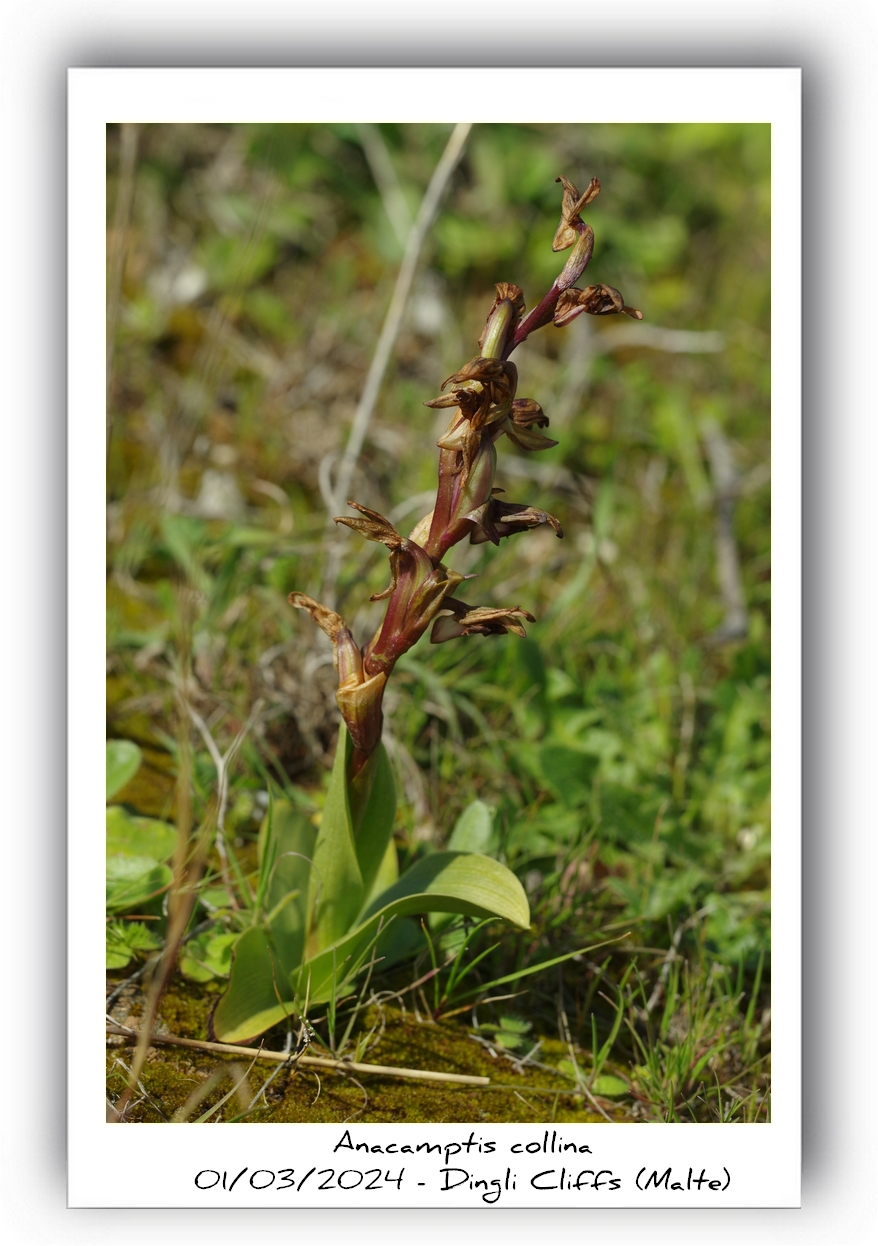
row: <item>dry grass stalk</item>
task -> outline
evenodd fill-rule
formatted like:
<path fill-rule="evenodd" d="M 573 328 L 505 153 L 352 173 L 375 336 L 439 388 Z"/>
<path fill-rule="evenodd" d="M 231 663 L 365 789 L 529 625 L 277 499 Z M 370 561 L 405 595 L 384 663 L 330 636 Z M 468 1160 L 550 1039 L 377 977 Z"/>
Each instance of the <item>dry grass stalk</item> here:
<path fill-rule="evenodd" d="M 485 1086 L 490 1085 L 490 1078 L 470 1075 L 371 1064 L 313 1056 L 300 1056 L 291 1058 L 289 1053 L 213 1042 L 194 1040 L 166 1034 L 150 1034 L 149 1030 L 142 1029 L 138 1032 L 107 1020 L 107 1032 L 128 1037 L 138 1037 L 138 1049 L 141 1044 L 146 1048 L 153 1044 L 180 1046 L 223 1054 L 234 1055 L 275 1062 L 299 1064 L 341 1073 L 358 1073 L 425 1081 Z"/>

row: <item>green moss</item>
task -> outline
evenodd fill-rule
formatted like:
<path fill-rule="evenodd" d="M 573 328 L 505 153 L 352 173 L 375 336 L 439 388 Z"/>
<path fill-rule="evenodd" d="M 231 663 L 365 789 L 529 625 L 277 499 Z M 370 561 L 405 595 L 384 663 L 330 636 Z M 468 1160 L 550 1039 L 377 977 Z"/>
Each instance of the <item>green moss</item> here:
<path fill-rule="evenodd" d="M 362 1122 L 402 1123 L 517 1122 L 565 1122 L 594 1123 L 603 1120 L 562 1074 L 530 1066 L 518 1070 L 510 1058 L 495 1057 L 458 1022 L 425 1023 L 398 1008 L 370 1009 L 363 1017 L 363 1033 L 375 1026 L 381 1037 L 359 1060 L 365 1063 L 490 1077 L 492 1083 L 486 1087 L 420 1082 L 413 1079 L 363 1074 L 349 1077 L 305 1065 L 277 1073 L 259 1105 L 245 1117 L 251 1123 L 340 1123 L 353 1117 Z M 133 1108 L 132 1120 L 147 1123 L 170 1119 L 185 1103 L 194 1090 L 223 1065 L 237 1065 L 238 1077 L 249 1063 L 245 1057 L 221 1057 L 215 1053 L 161 1046 L 152 1049 L 141 1080 L 149 1097 Z M 208 1030 L 209 1015 L 220 988 L 218 984 L 190 984 L 177 979 L 162 1002 L 160 1028 L 181 1037 L 203 1038 Z M 109 1093 L 115 1098 L 124 1087 L 124 1070 L 116 1063 L 119 1055 L 129 1064 L 128 1055 L 113 1047 L 108 1051 Z M 250 1103 L 277 1065 L 257 1061 L 248 1072 L 249 1091 L 241 1096 Z M 226 1095 L 232 1083 L 227 1076 L 198 1106 L 192 1115 L 199 1116 Z M 545 1039 L 540 1052 L 540 1062 L 547 1064 L 569 1054 L 564 1044 Z M 241 1115 L 241 1101 L 234 1095 L 222 1106 L 217 1119 L 230 1121 Z M 631 1119 L 622 1107 L 605 1109 L 617 1120 Z M 278 1049 L 282 1036 L 268 1034 L 265 1047 Z M 315 1046 L 311 1053 L 327 1054 Z"/>

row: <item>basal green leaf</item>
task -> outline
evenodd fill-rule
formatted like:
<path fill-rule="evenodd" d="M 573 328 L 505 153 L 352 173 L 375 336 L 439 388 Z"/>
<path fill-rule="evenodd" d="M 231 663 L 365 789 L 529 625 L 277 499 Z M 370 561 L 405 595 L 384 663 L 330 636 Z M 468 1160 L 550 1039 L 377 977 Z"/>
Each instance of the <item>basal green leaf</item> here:
<path fill-rule="evenodd" d="M 512 872 L 495 860 L 475 854 L 444 853 L 432 854 L 418 862 L 372 904 L 362 923 L 344 938 L 307 962 L 299 973 L 296 984 L 298 997 L 303 997 L 307 985 L 309 997 L 317 1003 L 330 997 L 334 973 L 337 979 L 336 986 L 352 979 L 380 928 L 396 917 L 435 912 L 451 912 L 479 918 L 504 918 L 525 929 L 530 923 L 528 902 L 521 884 Z"/>
<path fill-rule="evenodd" d="M 198 898 L 200 903 L 206 908 L 210 910 L 227 908 L 231 907 L 231 899 L 229 891 L 225 887 L 214 886 L 204 888 L 199 891 Z"/>
<path fill-rule="evenodd" d="M 133 953 L 127 945 L 113 942 L 112 943 L 108 936 L 105 959 L 106 967 L 109 970 L 124 968 L 128 965 L 133 957 Z"/>
<path fill-rule="evenodd" d="M 306 816 L 286 800 L 278 800 L 273 803 L 260 828 L 259 845 L 261 914 L 269 923 L 274 944 L 284 971 L 288 973 L 300 964 L 304 954 L 307 917 L 306 908 L 312 859 L 314 854 L 317 831 Z"/>
<path fill-rule="evenodd" d="M 371 891 L 364 906 L 364 910 L 368 909 L 372 903 L 398 880 L 399 872 L 398 855 L 396 845 L 391 838 L 387 845 L 384 857 L 374 881 Z"/>
<path fill-rule="evenodd" d="M 374 777 L 371 790 L 361 823 L 355 834 L 357 857 L 363 882 L 365 897 L 374 891 L 377 875 L 383 866 L 387 849 L 391 839 L 396 809 L 396 790 L 392 768 L 383 744 L 379 744 L 376 752 Z"/>
<path fill-rule="evenodd" d="M 417 913 L 450 912 L 483 918 L 502 917 L 522 927 L 529 926 L 530 916 L 526 896 L 516 876 L 498 861 L 473 854 L 435 853 L 418 862 L 376 900 L 365 920 L 349 933 L 308 960 L 290 980 L 284 977 L 280 959 L 267 930 L 256 927 L 244 933 L 236 943 L 229 988 L 214 1016 L 214 1028 L 221 1041 L 236 1042 L 255 1036 L 290 1014 L 293 997 L 316 1004 L 325 1002 L 352 980 L 373 954 L 380 956 L 375 940 L 384 940 L 392 919 Z"/>
<path fill-rule="evenodd" d="M 395 917 L 381 932 L 375 945 L 375 955 L 379 962 L 381 970 L 386 970 L 406 959 L 412 958 L 426 947 L 426 940 L 422 926 L 418 918 Z"/>
<path fill-rule="evenodd" d="M 503 1015 L 500 1019 L 501 1028 L 510 1032 L 520 1034 L 526 1034 L 532 1029 L 532 1023 L 516 1016 Z"/>
<path fill-rule="evenodd" d="M 142 760 L 141 750 L 134 742 L 127 740 L 107 740 L 106 745 L 106 799 L 110 799 L 132 779 L 140 767 Z"/>
<path fill-rule="evenodd" d="M 502 917 L 523 928 L 530 925 L 529 906 L 523 887 L 515 875 L 500 862 L 482 855 L 451 852 L 429 854 L 417 862 L 390 888 L 373 903 L 372 912 L 383 911 L 392 906 L 395 912 L 445 911 L 485 918 Z M 429 902 L 421 907 L 416 907 L 425 897 Z M 398 904 L 406 904 L 405 910 L 398 908 Z"/>
<path fill-rule="evenodd" d="M 269 930 L 257 925 L 244 932 L 234 945 L 229 987 L 221 999 L 214 1014 L 213 1027 L 217 1038 L 224 1042 L 239 1042 L 256 1036 L 288 1016 L 296 1015 L 290 978 L 284 974 L 276 951 L 272 945 Z"/>
<path fill-rule="evenodd" d="M 350 928 L 363 902 L 365 891 L 354 840 L 347 780 L 347 768 L 351 747 L 349 733 L 342 727 L 326 800 L 314 849 L 313 866 L 310 877 L 308 907 L 313 927 L 312 936 L 316 950 L 329 946 L 343 936 Z"/>

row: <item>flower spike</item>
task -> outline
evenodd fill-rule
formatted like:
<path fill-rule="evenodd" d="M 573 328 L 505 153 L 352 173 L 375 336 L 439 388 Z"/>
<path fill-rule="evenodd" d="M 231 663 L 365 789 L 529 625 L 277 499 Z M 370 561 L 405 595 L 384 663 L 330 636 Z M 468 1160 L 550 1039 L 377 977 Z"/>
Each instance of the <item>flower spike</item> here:
<path fill-rule="evenodd" d="M 383 514 L 351 501 L 357 517 L 337 517 L 335 521 L 388 548 L 391 585 L 371 600 L 387 602 L 385 618 L 369 642 L 359 647 L 340 615 L 301 593 L 290 594 L 290 605 L 306 610 L 332 641 L 339 678 L 337 701 L 354 745 L 351 774 L 358 774 L 381 737 L 383 690 L 397 660 L 430 628 L 432 644 L 467 635 L 525 635 L 523 621 L 534 622 L 533 614 L 519 606 L 510 609 L 470 606 L 452 596 L 465 577 L 443 563 L 448 551 L 459 542 L 499 544 L 503 538 L 545 525 L 564 536 L 558 519 L 538 507 L 499 500 L 494 482 L 500 437 L 505 434 L 519 450 L 538 451 L 558 444 L 540 431 L 550 424 L 540 404 L 531 399 L 516 397 L 518 370 L 508 357 L 533 331 L 551 322 L 561 328 L 583 313 L 598 315 L 623 314 L 641 320 L 641 312 L 626 305 L 619 291 L 609 285 L 575 286 L 593 255 L 595 236 L 580 214 L 598 195 L 601 183 L 594 177 L 583 194 L 563 175 L 561 217 L 552 245 L 554 251 L 571 250 L 555 282 L 528 315 L 522 290 L 510 282 L 499 282 L 478 344 L 479 354 L 443 381 L 440 394 L 424 404 L 431 409 L 449 411 L 449 424 L 439 440 L 439 478 L 435 505 L 404 538 Z"/>

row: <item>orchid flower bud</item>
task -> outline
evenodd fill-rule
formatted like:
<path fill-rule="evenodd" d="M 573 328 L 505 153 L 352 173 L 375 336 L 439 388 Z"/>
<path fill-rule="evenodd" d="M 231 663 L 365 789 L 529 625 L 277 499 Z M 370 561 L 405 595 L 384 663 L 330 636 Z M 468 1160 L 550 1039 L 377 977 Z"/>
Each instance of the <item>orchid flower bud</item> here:
<path fill-rule="evenodd" d="M 380 739 L 383 719 L 382 702 L 386 676 L 382 673 L 368 679 L 365 674 L 362 655 L 350 632 L 338 614 L 304 594 L 295 592 L 290 594 L 288 600 L 294 607 L 307 610 L 332 642 L 334 662 L 340 678 L 336 700 L 356 750 L 361 754 L 370 755 Z"/>
<path fill-rule="evenodd" d="M 510 631 L 521 637 L 526 637 L 526 632 L 519 620 L 535 621 L 534 616 L 519 607 L 509 609 L 480 607 L 474 608 L 460 601 L 451 599 L 434 624 L 431 634 L 431 643 L 440 643 L 464 635 L 479 635 L 502 634 Z"/>
<path fill-rule="evenodd" d="M 521 289 L 512 283 L 501 282 L 496 285 L 496 297 L 489 311 L 484 330 L 478 342 L 482 356 L 494 356 L 502 358 L 504 341 L 510 337 L 518 325 L 525 312 L 525 303 Z"/>
<path fill-rule="evenodd" d="M 357 685 L 348 687 L 340 685 L 336 695 L 336 700 L 354 746 L 358 751 L 367 755 L 373 751 L 381 737 L 383 722 L 382 705 L 386 676 L 382 671 Z"/>
<path fill-rule="evenodd" d="M 503 502 L 494 496 L 481 507 L 467 516 L 472 528 L 470 543 L 475 545 L 490 541 L 497 546 L 502 538 L 545 524 L 551 525 L 559 539 L 564 536 L 559 521 L 547 512 L 525 505 Z"/>
<path fill-rule="evenodd" d="M 592 178 L 585 193 L 581 197 L 573 183 L 563 176 L 559 176 L 556 180 L 563 188 L 561 220 L 552 243 L 552 250 L 556 252 L 567 249 L 575 243 L 582 223 L 580 215 L 581 210 L 595 199 L 600 192 L 600 181 L 596 178 Z"/>
<path fill-rule="evenodd" d="M 632 318 L 640 320 L 644 317 L 639 310 L 626 306 L 620 291 L 607 285 L 595 285 L 583 289 L 571 288 L 562 292 L 555 307 L 554 320 L 555 327 L 563 327 L 584 312 L 593 315 L 608 315 L 624 313 Z"/>

